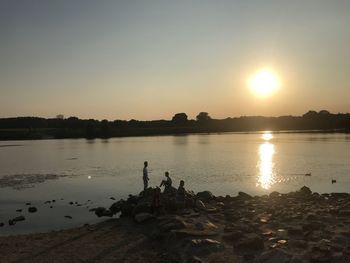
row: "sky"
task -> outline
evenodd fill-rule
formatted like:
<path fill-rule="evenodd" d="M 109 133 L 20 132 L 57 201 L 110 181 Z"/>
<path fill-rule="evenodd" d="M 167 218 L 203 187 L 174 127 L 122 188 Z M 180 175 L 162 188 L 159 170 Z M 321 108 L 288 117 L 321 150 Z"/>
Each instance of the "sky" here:
<path fill-rule="evenodd" d="M 102 0 L 98 1 L 82 0 L 21 0 L 0 0 L 0 117 L 30 116 L 53 117 L 60 114 L 82 118 L 139 120 L 170 119 L 175 113 L 184 112 L 192 119 L 201 111 L 207 112 L 214 118 L 261 115 L 266 116 L 301 115 L 309 110 L 328 110 L 332 112 L 350 112 L 350 49 L 350 1 L 344 0 L 274 0 L 233 0 L 229 1 L 195 0 L 128 0 L 122 1 Z M 249 87 L 248 81 L 252 74 L 262 68 L 272 70 L 278 76 L 280 87 L 276 92 L 265 98 L 256 96 Z"/>

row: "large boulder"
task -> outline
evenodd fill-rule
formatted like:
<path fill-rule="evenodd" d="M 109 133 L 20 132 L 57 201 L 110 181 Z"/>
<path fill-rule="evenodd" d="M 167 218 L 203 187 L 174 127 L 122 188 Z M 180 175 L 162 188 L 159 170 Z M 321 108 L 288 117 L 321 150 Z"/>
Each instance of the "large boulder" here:
<path fill-rule="evenodd" d="M 196 196 L 197 196 L 197 198 L 205 202 L 212 200 L 214 198 L 213 194 L 209 191 L 201 191 L 203 192 L 198 192 Z"/>
<path fill-rule="evenodd" d="M 239 192 L 238 195 L 239 198 L 245 200 L 249 200 L 253 198 L 252 196 L 244 192 Z"/>
<path fill-rule="evenodd" d="M 297 193 L 299 196 L 304 197 L 310 197 L 312 193 L 312 191 L 310 190 L 311 189 L 305 186 L 303 186 Z"/>
<path fill-rule="evenodd" d="M 125 201 L 122 199 L 112 204 L 109 209 L 111 211 L 115 214 L 119 212 L 121 212 L 122 208 L 126 201 Z"/>
<path fill-rule="evenodd" d="M 99 207 L 95 209 L 95 214 L 99 217 L 104 217 L 102 216 L 111 217 L 113 216 L 113 212 L 103 207 Z"/>

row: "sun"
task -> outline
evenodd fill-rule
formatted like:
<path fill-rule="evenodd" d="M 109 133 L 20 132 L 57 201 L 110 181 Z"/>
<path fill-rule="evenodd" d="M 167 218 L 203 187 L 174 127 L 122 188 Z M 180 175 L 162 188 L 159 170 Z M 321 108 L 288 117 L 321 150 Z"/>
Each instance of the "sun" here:
<path fill-rule="evenodd" d="M 258 71 L 249 79 L 249 84 L 250 88 L 255 95 L 259 97 L 267 97 L 272 95 L 279 87 L 279 80 L 277 74 L 271 70 L 267 69 L 262 69 Z"/>

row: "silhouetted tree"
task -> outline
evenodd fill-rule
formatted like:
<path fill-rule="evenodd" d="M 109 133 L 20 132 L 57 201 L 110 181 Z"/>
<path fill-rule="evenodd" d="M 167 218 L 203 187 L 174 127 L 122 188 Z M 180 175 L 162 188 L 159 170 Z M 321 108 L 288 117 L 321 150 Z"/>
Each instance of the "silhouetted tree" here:
<path fill-rule="evenodd" d="M 187 117 L 186 113 L 178 113 L 174 115 L 172 119 L 172 122 L 179 124 L 182 124 L 187 122 L 188 120 L 188 115 Z"/>
<path fill-rule="evenodd" d="M 326 110 L 323 110 L 319 111 L 319 114 L 322 115 L 328 115 L 332 114 L 328 111 Z"/>
<path fill-rule="evenodd" d="M 309 111 L 302 116 L 303 117 L 314 117 L 318 115 L 318 113 L 316 111 L 312 110 Z"/>
<path fill-rule="evenodd" d="M 199 122 L 205 122 L 209 120 L 211 120 L 211 118 L 207 112 L 201 112 L 196 116 L 196 120 Z"/>
<path fill-rule="evenodd" d="M 108 137 L 109 135 L 109 124 L 108 120 L 104 119 L 105 120 L 102 120 L 100 125 L 101 129 L 101 133 L 102 137 Z"/>
<path fill-rule="evenodd" d="M 114 136 L 131 136 L 186 133 L 207 132 L 253 131 L 264 130 L 312 130 L 343 131 L 350 132 L 350 113 L 344 113 L 333 114 L 325 110 L 319 112 L 313 111 L 306 112 L 302 117 L 296 116 L 265 117 L 259 116 L 244 116 L 237 118 L 228 118 L 221 120 L 211 118 L 208 113 L 202 112 L 197 115 L 197 121 L 193 120 L 188 120 L 186 113 L 179 113 L 175 114 L 171 121 L 167 120 L 142 121 L 134 120 L 117 120 L 110 122 L 106 120 L 100 121 L 92 119 L 80 119 L 76 117 L 72 117 L 65 119 L 59 119 L 55 118 L 47 119 L 35 117 L 0 118 L 0 140 L 14 140 L 29 139 L 52 138 L 80 138 L 84 137 L 93 138 L 102 138 Z M 176 123 L 179 121 L 184 121 L 185 125 Z"/>

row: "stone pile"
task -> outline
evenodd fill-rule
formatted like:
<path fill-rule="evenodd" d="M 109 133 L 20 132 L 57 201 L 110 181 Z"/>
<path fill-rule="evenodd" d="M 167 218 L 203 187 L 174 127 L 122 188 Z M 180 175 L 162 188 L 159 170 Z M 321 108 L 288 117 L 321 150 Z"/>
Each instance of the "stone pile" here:
<path fill-rule="evenodd" d="M 171 194 L 160 194 L 160 207 L 154 207 L 154 197 L 156 189 L 150 188 L 136 196 L 130 195 L 128 199 L 115 202 L 109 209 L 97 208 L 94 212 L 99 216 L 111 216 L 118 213 L 123 217 L 129 218 L 149 232 L 150 240 L 166 250 L 168 262 L 250 262 L 295 263 L 310 262 L 314 263 L 335 262 L 343 263 L 350 262 L 350 194 L 344 193 L 321 194 L 313 193 L 308 187 L 303 187 L 299 191 L 285 194 L 273 192 L 269 195 L 259 196 L 254 196 L 241 192 L 236 197 L 226 196 L 214 196 L 208 191 L 193 193 L 187 193 L 185 203 L 179 204 L 176 200 L 175 192 Z"/>

